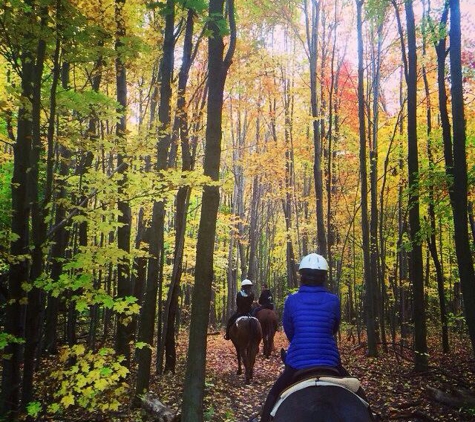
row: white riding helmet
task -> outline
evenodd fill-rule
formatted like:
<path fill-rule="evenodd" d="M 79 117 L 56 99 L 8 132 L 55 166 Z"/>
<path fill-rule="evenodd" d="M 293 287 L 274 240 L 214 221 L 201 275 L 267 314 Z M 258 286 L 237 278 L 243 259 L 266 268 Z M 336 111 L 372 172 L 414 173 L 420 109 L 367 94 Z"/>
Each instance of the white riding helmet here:
<path fill-rule="evenodd" d="M 327 262 L 325 258 L 322 256 L 315 253 L 311 253 L 303 258 L 300 263 L 299 267 L 299 271 L 303 269 L 320 270 L 324 271 L 328 271 L 329 267 Z"/>
<path fill-rule="evenodd" d="M 252 281 L 248 279 L 243 279 L 241 283 L 241 287 L 247 286 L 251 286 L 253 285 Z"/>

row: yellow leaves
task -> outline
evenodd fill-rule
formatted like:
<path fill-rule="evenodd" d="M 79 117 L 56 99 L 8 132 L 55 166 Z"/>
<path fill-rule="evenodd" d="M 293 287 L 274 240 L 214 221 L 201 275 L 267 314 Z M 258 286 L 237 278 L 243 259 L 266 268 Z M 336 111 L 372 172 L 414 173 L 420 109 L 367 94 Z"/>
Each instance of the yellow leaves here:
<path fill-rule="evenodd" d="M 80 344 L 73 346 L 73 348 L 74 353 L 78 356 L 80 356 L 84 355 L 85 351 L 85 347 L 83 344 Z"/>
<path fill-rule="evenodd" d="M 117 374 L 119 378 L 124 378 L 129 374 L 129 370 L 126 367 L 122 366 L 117 366 L 116 374 Z"/>
<path fill-rule="evenodd" d="M 33 287 L 31 284 L 32 283 L 28 283 L 24 282 L 25 283 L 21 283 L 21 287 L 23 290 L 24 291 L 28 293 Z"/>
<path fill-rule="evenodd" d="M 55 403 L 48 408 L 48 412 L 55 414 L 61 413 L 70 406 L 77 406 L 91 412 L 115 410 L 119 409 L 121 403 L 125 401 L 123 396 L 126 392 L 127 384 L 123 382 L 129 373 L 128 369 L 121 364 L 123 356 L 116 356 L 112 349 L 102 348 L 96 353 L 86 348 L 84 344 L 78 344 L 69 348 L 65 347 L 60 350 L 59 361 L 64 366 L 51 374 Z M 74 364 L 70 365 L 71 360 Z"/>
<path fill-rule="evenodd" d="M 74 398 L 75 397 L 71 394 L 62 398 L 61 403 L 65 408 L 69 407 L 70 405 L 74 405 L 75 401 Z"/>
<path fill-rule="evenodd" d="M 109 386 L 109 382 L 106 379 L 100 378 L 94 382 L 94 386 L 97 391 L 103 391 Z"/>

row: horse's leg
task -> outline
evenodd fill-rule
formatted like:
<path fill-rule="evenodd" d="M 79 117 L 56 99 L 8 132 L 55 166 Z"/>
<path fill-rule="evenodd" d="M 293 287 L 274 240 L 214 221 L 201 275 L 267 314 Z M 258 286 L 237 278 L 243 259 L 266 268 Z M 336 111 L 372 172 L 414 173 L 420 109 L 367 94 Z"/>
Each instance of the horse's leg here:
<path fill-rule="evenodd" d="M 241 364 L 241 356 L 240 351 L 237 345 L 235 345 L 235 346 L 237 357 L 238 366 L 237 375 L 241 375 L 242 371 Z"/>
<path fill-rule="evenodd" d="M 252 377 L 249 357 L 249 346 L 248 346 L 242 349 L 242 358 L 245 371 L 245 382 L 246 384 L 250 384 L 250 380 Z"/>
<path fill-rule="evenodd" d="M 274 348 L 274 337 L 275 333 L 269 336 L 269 355 L 273 352 Z"/>
<path fill-rule="evenodd" d="M 250 378 L 253 378 L 253 370 L 255 363 L 256 357 L 259 352 L 259 344 L 252 344 L 250 347 L 250 354 L 249 358 L 250 370 Z"/>
<path fill-rule="evenodd" d="M 263 334 L 263 355 L 267 358 L 269 358 L 270 354 L 269 349 L 269 332 L 267 324 L 263 324 L 262 328 Z"/>

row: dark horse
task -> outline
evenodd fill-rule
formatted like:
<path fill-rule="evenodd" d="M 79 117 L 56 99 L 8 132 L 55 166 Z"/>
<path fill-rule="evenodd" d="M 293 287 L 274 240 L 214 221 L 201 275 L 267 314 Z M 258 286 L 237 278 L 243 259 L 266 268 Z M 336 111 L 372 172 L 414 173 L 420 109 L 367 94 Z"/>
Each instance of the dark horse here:
<path fill-rule="evenodd" d="M 269 358 L 271 354 L 274 349 L 274 337 L 276 332 L 278 328 L 278 321 L 276 313 L 272 310 L 267 308 L 263 308 L 258 311 L 256 316 L 260 323 L 262 328 L 263 342 L 263 353 L 265 357 Z"/>
<path fill-rule="evenodd" d="M 253 369 L 256 356 L 259 350 L 259 345 L 262 338 L 262 331 L 260 323 L 256 318 L 249 316 L 242 316 L 237 319 L 235 323 L 231 326 L 229 334 L 231 340 L 236 348 L 238 364 L 238 369 L 237 373 L 239 376 L 242 372 L 241 363 L 241 358 L 245 369 L 245 378 L 246 384 L 249 384 L 251 379 L 253 378 Z"/>
<path fill-rule="evenodd" d="M 301 422 L 369 422 L 374 421 L 372 413 L 359 385 L 359 381 L 355 378 L 345 378 L 329 376 L 320 376 L 316 375 L 297 382 L 282 392 L 271 414 L 274 422 L 280 422 L 293 420 Z"/>

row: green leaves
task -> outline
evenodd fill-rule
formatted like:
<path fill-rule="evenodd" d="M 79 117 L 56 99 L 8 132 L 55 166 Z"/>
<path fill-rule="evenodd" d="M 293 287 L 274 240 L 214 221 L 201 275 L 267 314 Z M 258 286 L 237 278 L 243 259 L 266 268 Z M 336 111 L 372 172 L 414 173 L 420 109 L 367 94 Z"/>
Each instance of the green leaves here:
<path fill-rule="evenodd" d="M 27 404 L 27 414 L 32 417 L 35 418 L 37 418 L 42 410 L 42 406 L 40 402 L 34 401 L 36 402 L 31 402 Z"/>
<path fill-rule="evenodd" d="M 219 13 L 214 13 L 209 15 L 208 22 L 209 24 L 213 23 L 217 28 L 219 32 L 219 35 L 224 36 L 229 35 L 230 32 L 227 20 Z M 206 34 L 209 36 L 212 36 L 212 32 Z"/>
<path fill-rule="evenodd" d="M 7 345 L 13 343 L 22 344 L 24 343 L 24 339 L 16 337 L 13 335 L 8 333 L 2 332 L 0 332 L 0 351 L 4 350 Z"/>

